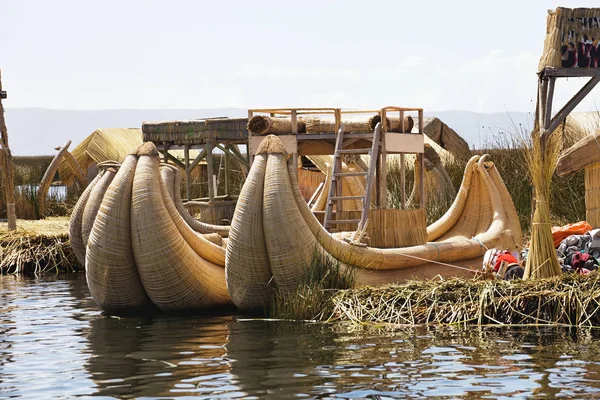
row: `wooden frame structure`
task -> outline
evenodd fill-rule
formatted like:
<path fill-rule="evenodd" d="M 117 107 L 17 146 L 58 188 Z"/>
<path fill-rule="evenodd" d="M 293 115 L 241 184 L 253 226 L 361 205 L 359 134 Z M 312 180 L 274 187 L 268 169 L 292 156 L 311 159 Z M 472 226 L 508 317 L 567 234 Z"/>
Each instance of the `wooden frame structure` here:
<path fill-rule="evenodd" d="M 387 167 L 386 162 L 387 154 L 400 154 L 401 160 L 401 181 L 402 191 L 401 208 L 406 209 L 405 167 L 404 160 L 404 154 L 416 154 L 420 161 L 421 168 L 420 183 L 420 208 L 425 207 L 424 176 L 424 165 L 423 108 L 416 108 L 388 106 L 381 109 L 359 110 L 343 110 L 339 108 L 284 108 L 252 109 L 248 110 L 248 119 L 258 114 L 267 114 L 272 117 L 289 117 L 291 121 L 291 129 L 289 134 L 278 134 L 289 154 L 293 155 L 295 161 L 298 156 L 313 155 L 334 155 L 335 144 L 337 133 L 344 121 L 342 117 L 354 115 L 380 115 L 382 123 L 382 132 L 380 140 L 379 156 L 376 164 L 375 183 L 376 192 L 375 203 L 378 208 L 387 208 Z M 325 116 L 333 119 L 334 132 L 310 133 L 298 133 L 298 117 L 303 116 L 316 116 Z M 401 132 L 404 132 L 404 117 L 409 113 L 416 113 L 417 121 L 417 133 L 401 133 L 391 132 L 387 125 L 388 117 L 392 117 L 395 112 L 400 117 Z M 373 132 L 344 133 L 344 142 L 341 149 L 348 149 L 365 147 L 364 142 L 373 136 Z M 250 164 L 253 158 L 264 136 L 257 136 L 248 131 L 248 151 Z"/>
<path fill-rule="evenodd" d="M 231 159 L 236 159 L 246 170 L 248 166 L 248 157 L 240 152 L 238 145 L 247 145 L 247 132 L 246 128 L 247 120 L 243 118 L 232 119 L 224 118 L 207 118 L 209 119 L 186 121 L 145 122 L 142 124 L 143 140 L 153 142 L 162 156 L 164 163 L 170 162 L 178 166 L 184 171 L 186 178 L 186 198 L 188 202 L 198 201 L 203 202 L 207 200 L 210 204 L 217 200 L 235 200 L 236 196 L 232 195 L 230 185 Z M 208 197 L 192 199 L 191 190 L 191 172 L 202 160 L 206 160 L 208 180 Z M 213 161 L 215 148 L 219 150 L 224 154 L 224 166 L 225 194 L 218 195 L 214 179 Z M 184 154 L 183 162 L 169 152 L 173 150 L 183 150 Z M 199 150 L 197 156 L 192 160 L 190 156 L 190 150 Z"/>
<path fill-rule="evenodd" d="M 566 118 L 575 108 L 592 90 L 600 81 L 600 69 L 574 68 L 559 68 L 545 67 L 538 74 L 539 78 L 538 85 L 538 100 L 539 106 L 537 123 L 540 129 L 542 143 L 564 122 Z M 569 78 L 572 77 L 589 77 L 588 82 L 552 117 L 552 111 L 555 85 L 558 78 Z"/>

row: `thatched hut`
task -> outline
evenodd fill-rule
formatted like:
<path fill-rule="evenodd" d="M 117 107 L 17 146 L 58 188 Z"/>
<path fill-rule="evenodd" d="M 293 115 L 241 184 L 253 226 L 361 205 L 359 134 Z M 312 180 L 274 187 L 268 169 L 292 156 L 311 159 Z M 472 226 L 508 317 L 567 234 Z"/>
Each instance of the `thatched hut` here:
<path fill-rule="evenodd" d="M 100 162 L 110 160 L 122 162 L 128 153 L 142 144 L 142 130 L 138 128 L 103 128 L 95 131 L 87 137 L 76 147 L 71 152 L 73 156 L 86 175 L 89 182 L 98 172 L 96 165 Z M 58 169 L 62 182 L 68 185 L 73 183 L 74 177 L 71 167 L 64 157 L 60 162 Z"/>
<path fill-rule="evenodd" d="M 569 132 L 581 132 L 586 134 L 572 146 L 565 150 L 559 159 L 556 171 L 558 175 L 567 175 L 584 169 L 585 177 L 585 187 L 586 221 L 594 227 L 600 227 L 600 113 L 594 112 L 587 113 L 575 113 L 567 119 L 566 124 L 570 125 Z"/>

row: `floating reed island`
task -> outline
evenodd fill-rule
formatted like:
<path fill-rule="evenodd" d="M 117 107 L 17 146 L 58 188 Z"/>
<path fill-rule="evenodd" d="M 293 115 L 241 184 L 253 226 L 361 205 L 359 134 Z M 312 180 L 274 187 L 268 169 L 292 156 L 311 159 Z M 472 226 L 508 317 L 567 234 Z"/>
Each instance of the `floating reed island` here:
<path fill-rule="evenodd" d="M 13 273 L 34 274 L 44 272 L 73 271 L 78 270 L 78 264 L 70 244 L 68 232 L 69 222 L 68 218 L 62 217 L 55 217 L 42 220 L 17 220 L 17 231 L 9 231 L 5 222 L 0 224 L 0 273 Z"/>
<path fill-rule="evenodd" d="M 369 287 L 337 291 L 313 316 L 330 321 L 348 321 L 360 324 L 376 324 L 411 325 L 423 324 L 480 325 L 488 324 L 497 325 L 562 325 L 582 327 L 600 327 L 600 274 L 595 273 L 586 276 L 575 274 L 566 274 L 547 279 L 484 280 L 462 279 L 415 281 L 399 285 L 375 288 Z M 333 310 L 328 314 L 322 314 L 321 309 Z"/>

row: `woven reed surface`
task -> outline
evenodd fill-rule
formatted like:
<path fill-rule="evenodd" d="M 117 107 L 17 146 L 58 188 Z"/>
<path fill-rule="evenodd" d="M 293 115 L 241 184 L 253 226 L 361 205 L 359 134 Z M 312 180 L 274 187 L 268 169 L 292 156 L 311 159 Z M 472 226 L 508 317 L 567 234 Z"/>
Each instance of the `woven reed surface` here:
<path fill-rule="evenodd" d="M 581 36 L 586 35 L 590 38 L 600 38 L 600 28 L 597 24 L 594 26 L 586 26 L 588 21 L 600 18 L 600 8 L 577 8 L 573 9 L 558 7 L 554 11 L 550 10 L 547 18 L 546 35 L 544 41 L 543 53 L 537 69 L 541 70 L 546 67 L 553 67 L 558 68 L 562 67 L 562 51 L 561 47 L 569 42 L 568 35 L 570 31 L 574 31 L 577 35 L 577 39 L 571 38 L 571 42 L 575 43 Z"/>
<path fill-rule="evenodd" d="M 326 180 L 326 176 L 319 171 L 313 171 L 301 168 L 298 168 L 298 176 L 299 186 L 304 198 L 308 201 L 312 196 L 321 183 Z M 325 186 L 322 187 L 325 188 Z"/>
<path fill-rule="evenodd" d="M 87 137 L 76 147 L 71 152 L 73 156 L 85 173 L 92 163 L 97 163 L 109 160 L 115 160 L 121 163 L 127 155 L 133 150 L 142 144 L 142 133 L 141 129 L 133 128 L 107 128 L 97 130 Z M 59 165 L 59 175 L 64 184 L 71 184 L 74 179 L 72 171 L 67 159 L 63 158 Z"/>
<path fill-rule="evenodd" d="M 437 144 L 454 155 L 457 158 L 465 162 L 467 162 L 472 156 L 468 143 L 455 131 L 437 117 L 424 118 L 423 129 L 424 133 Z"/>
<path fill-rule="evenodd" d="M 397 248 L 413 246 L 425 244 L 427 240 L 426 213 L 425 209 L 413 209 L 409 210 L 395 209 L 371 209 L 369 212 L 369 221 L 366 233 L 369 238 L 369 246 L 376 248 Z M 361 211 L 344 211 L 337 217 L 341 219 L 360 219 Z M 342 231 L 352 231 L 356 230 L 356 224 L 340 224 L 338 228 Z"/>
<path fill-rule="evenodd" d="M 146 294 L 137 271 L 132 248 L 131 220 L 130 215 L 132 188 L 132 183 L 137 160 L 134 155 L 130 155 L 124 161 L 105 194 L 99 209 L 88 240 L 86 256 L 86 279 L 92 296 L 102 309 L 109 311 L 114 310 L 118 311 L 147 306 L 150 302 Z"/>
<path fill-rule="evenodd" d="M 92 181 L 87 186 L 80 196 L 71 214 L 69 222 L 69 240 L 74 253 L 80 265 L 85 267 L 85 257 L 86 247 L 83 241 L 82 232 L 82 224 L 85 206 L 92 190 L 105 171 L 100 171 Z"/>
<path fill-rule="evenodd" d="M 84 209 L 82 221 L 81 233 L 84 246 L 87 246 L 88 239 L 98 211 L 100 207 L 105 194 L 115 176 L 117 171 L 113 168 L 106 169 L 106 171 L 97 183 L 92 189 L 90 193 Z"/>
<path fill-rule="evenodd" d="M 287 293 L 296 290 L 301 279 L 303 267 L 309 265 L 315 250 L 319 248 L 316 240 L 310 231 L 306 228 L 293 196 L 287 169 L 287 154 L 269 154 L 266 167 L 263 200 L 263 214 L 264 238 L 269 259 L 269 263 L 275 284 L 280 293 Z"/>
<path fill-rule="evenodd" d="M 162 196 L 164 200 L 167 210 L 179 233 L 184 240 L 198 256 L 216 265 L 223 267 L 225 266 L 225 250 L 221 247 L 222 241 L 220 237 L 217 233 L 206 234 L 211 236 L 205 236 L 194 231 L 185 221 L 179 211 L 176 207 L 169 191 L 169 185 L 172 193 L 175 180 L 175 169 L 168 167 L 160 167 L 162 180 L 160 184 Z M 218 243 L 214 237 L 215 234 L 219 238 Z M 212 237 L 212 241 L 207 239 Z M 226 284 L 223 280 L 222 285 Z"/>
<path fill-rule="evenodd" d="M 217 225 L 197 220 L 190 214 L 183 204 L 180 192 L 181 182 L 181 173 L 178 168 L 171 166 L 174 173 L 173 190 L 174 197 L 173 200 L 176 207 L 182 217 L 191 228 L 196 231 L 202 233 L 217 233 L 224 237 L 226 237 L 229 233 L 230 227 L 228 226 Z M 223 216 L 231 221 L 232 216 L 232 212 Z M 222 221 L 218 218 L 218 222 Z"/>
<path fill-rule="evenodd" d="M 224 283 L 225 281 L 224 269 L 198 256 L 181 235 L 166 207 L 162 191 L 157 152 L 154 146 L 147 143 L 138 152 L 139 158 L 134 177 L 131 204 L 132 245 L 135 259 L 143 286 L 154 304 L 164 311 L 170 311 L 205 308 L 225 305 L 230 302 Z"/>
<path fill-rule="evenodd" d="M 159 143 L 165 141 L 176 144 L 190 144 L 205 143 L 206 141 L 215 140 L 223 141 L 227 140 L 242 141 L 247 140 L 248 136 L 248 132 L 246 126 L 248 122 L 248 118 L 218 118 L 216 119 L 194 120 L 170 121 L 152 122 L 144 121 L 142 125 L 143 137 L 143 141 L 150 141 Z"/>
<path fill-rule="evenodd" d="M 235 212 L 232 221 L 226 253 L 226 280 L 229 293 L 235 305 L 242 310 L 264 309 L 270 303 L 272 296 L 272 289 L 269 284 L 272 276 L 264 237 L 263 220 L 263 209 L 262 205 L 267 158 L 266 154 L 257 154 L 239 196 Z"/>
<path fill-rule="evenodd" d="M 585 193 L 586 215 L 586 221 L 594 228 L 600 227 L 600 163 L 596 163 L 585 167 Z"/>
<path fill-rule="evenodd" d="M 478 163 L 476 171 L 483 175 L 483 180 L 488 191 L 494 214 L 492 222 L 487 231 L 472 239 L 460 236 L 442 243 L 434 243 L 398 249 L 381 249 L 357 247 L 335 239 L 321 226 L 307 206 L 295 185 L 297 181 L 291 173 L 290 178 L 297 204 L 307 225 L 324 249 L 331 255 L 342 262 L 362 268 L 387 270 L 392 269 L 399 269 L 424 264 L 428 260 L 450 262 L 475 258 L 481 256 L 487 247 L 504 246 L 512 242 L 511 232 L 508 230 L 507 215 L 503 207 L 501 198 L 496 189 L 493 181 L 482 164 L 485 160 L 481 158 Z M 462 218 L 478 213 L 478 209 L 472 209 L 455 206 L 453 211 L 455 216 L 446 216 L 447 220 L 454 220 L 452 228 L 462 231 L 476 230 L 477 222 L 472 222 L 465 227 Z M 461 188 L 461 192 L 467 201 L 472 195 L 476 201 L 468 201 L 459 202 L 458 206 L 464 206 L 468 203 L 472 204 L 478 202 L 481 195 L 479 190 L 472 192 L 471 186 Z"/>
<path fill-rule="evenodd" d="M 600 162 L 600 136 L 593 134 L 594 135 L 585 136 L 575 144 L 561 154 L 557 164 L 556 171 L 559 175 L 566 175 L 580 170 L 590 165 Z"/>

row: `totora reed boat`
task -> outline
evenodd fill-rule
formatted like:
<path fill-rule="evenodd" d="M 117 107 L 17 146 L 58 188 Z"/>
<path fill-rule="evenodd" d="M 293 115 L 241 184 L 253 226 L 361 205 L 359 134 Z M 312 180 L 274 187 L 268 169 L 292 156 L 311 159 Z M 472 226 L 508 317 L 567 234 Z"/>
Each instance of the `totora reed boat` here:
<path fill-rule="evenodd" d="M 426 228 L 427 243 L 407 247 L 383 248 L 370 247 L 344 239 L 348 234 L 328 232 L 311 211 L 298 187 L 295 165 L 277 136 L 269 135 L 261 143 L 241 192 L 230 228 L 196 221 L 184 208 L 179 193 L 180 176 L 177 167 L 161 165 L 155 145 L 147 142 L 128 156 L 120 167 L 114 163 L 104 164 L 101 174 L 85 190 L 73 212 L 70 229 L 72 245 L 81 262 L 85 262 L 87 282 L 93 298 L 107 312 L 117 312 L 154 306 L 164 311 L 215 308 L 233 304 L 243 311 L 265 308 L 270 303 L 275 287 L 281 294 L 297 289 L 303 270 L 316 250 L 341 262 L 344 267 L 353 269 L 357 285 L 382 285 L 410 279 L 426 279 L 439 275 L 443 277 L 471 275 L 481 264 L 482 257 L 488 248 L 516 249 L 521 243 L 521 229 L 512 200 L 496 168 L 485 156 L 474 156 L 467 163 L 462 183 L 453 204 L 443 217 Z"/>

